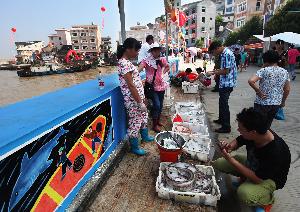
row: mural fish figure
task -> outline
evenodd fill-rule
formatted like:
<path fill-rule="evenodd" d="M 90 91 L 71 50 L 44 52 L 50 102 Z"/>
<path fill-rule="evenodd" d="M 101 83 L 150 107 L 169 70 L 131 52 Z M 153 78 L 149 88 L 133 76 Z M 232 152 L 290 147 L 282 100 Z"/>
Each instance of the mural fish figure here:
<path fill-rule="evenodd" d="M 42 147 L 30 158 L 28 158 L 28 153 L 26 152 L 23 157 L 21 164 L 20 174 L 17 179 L 12 192 L 9 204 L 9 210 L 11 211 L 27 192 L 31 187 L 40 174 L 44 172 L 52 163 L 53 159 L 49 160 L 48 159 L 53 149 L 57 144 L 60 137 L 68 132 L 68 130 L 64 130 L 63 127 L 60 127 L 59 132 L 55 136 L 55 137 L 48 142 Z"/>

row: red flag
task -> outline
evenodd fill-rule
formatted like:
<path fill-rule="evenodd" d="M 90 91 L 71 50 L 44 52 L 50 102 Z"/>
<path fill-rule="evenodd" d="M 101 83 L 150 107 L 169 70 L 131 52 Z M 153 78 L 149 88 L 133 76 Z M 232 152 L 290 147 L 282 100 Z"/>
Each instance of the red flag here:
<path fill-rule="evenodd" d="M 184 12 L 180 11 L 179 14 L 179 25 L 180 27 L 184 26 L 185 22 L 186 24 L 187 18 Z"/>

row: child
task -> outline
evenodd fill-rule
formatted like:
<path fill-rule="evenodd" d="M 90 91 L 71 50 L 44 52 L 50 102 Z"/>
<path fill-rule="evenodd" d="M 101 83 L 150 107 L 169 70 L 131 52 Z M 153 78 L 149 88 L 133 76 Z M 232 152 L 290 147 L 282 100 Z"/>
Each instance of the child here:
<path fill-rule="evenodd" d="M 206 87 L 210 86 L 211 84 L 211 78 L 206 76 L 203 72 L 204 72 L 202 68 L 200 67 L 196 69 L 198 76 L 196 80 L 199 80 L 201 83 L 202 84 Z"/>

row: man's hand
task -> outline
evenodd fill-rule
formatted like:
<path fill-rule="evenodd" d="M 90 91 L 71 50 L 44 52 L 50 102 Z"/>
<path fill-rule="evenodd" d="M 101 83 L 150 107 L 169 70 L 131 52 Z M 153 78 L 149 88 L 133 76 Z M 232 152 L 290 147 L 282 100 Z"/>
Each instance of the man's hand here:
<path fill-rule="evenodd" d="M 285 102 L 282 102 L 280 106 L 281 108 L 285 107 Z"/>
<path fill-rule="evenodd" d="M 258 91 L 256 94 L 262 99 L 266 99 L 267 97 L 268 96 L 261 91 Z"/>
<path fill-rule="evenodd" d="M 229 152 L 225 149 L 227 148 L 223 148 L 222 150 L 221 148 L 221 152 L 224 158 L 228 161 L 232 158 L 230 154 L 231 153 L 227 153 Z"/>

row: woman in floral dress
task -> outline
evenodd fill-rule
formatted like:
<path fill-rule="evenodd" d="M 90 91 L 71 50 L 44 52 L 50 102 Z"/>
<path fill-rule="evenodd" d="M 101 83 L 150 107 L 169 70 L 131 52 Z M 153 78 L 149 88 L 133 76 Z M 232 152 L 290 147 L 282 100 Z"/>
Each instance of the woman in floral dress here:
<path fill-rule="evenodd" d="M 148 117 L 147 108 L 145 104 L 145 99 L 144 90 L 141 78 L 137 69 L 129 60 L 136 58 L 141 47 L 141 45 L 136 39 L 132 38 L 127 38 L 122 45 L 118 46 L 117 55 L 119 60 L 118 64 L 118 71 L 121 91 L 123 95 L 124 99 L 125 107 L 127 111 L 128 117 L 128 134 L 131 147 L 131 152 L 138 155 L 145 155 L 146 151 L 140 148 L 138 139 L 139 133 L 141 133 L 142 141 L 146 142 L 150 142 L 154 141 L 154 138 L 149 136 L 147 126 Z"/>

